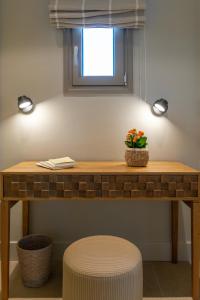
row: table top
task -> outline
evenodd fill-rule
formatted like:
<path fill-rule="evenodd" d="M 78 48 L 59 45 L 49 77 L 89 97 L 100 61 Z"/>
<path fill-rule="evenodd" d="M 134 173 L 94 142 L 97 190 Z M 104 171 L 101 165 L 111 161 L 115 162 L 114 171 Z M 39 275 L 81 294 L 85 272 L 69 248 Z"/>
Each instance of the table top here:
<path fill-rule="evenodd" d="M 36 165 L 36 161 L 28 161 L 26 162 L 22 162 L 16 165 L 1 171 L 1 175 L 12 174 L 64 174 L 68 175 L 79 174 L 130 174 L 128 175 L 135 174 L 170 174 L 194 174 L 199 175 L 200 171 L 199 171 L 188 166 L 178 162 L 164 161 L 150 161 L 146 167 L 128 167 L 125 162 L 117 161 L 97 161 L 81 162 L 77 162 L 76 166 L 73 168 L 58 170 L 52 170 L 40 167 Z"/>

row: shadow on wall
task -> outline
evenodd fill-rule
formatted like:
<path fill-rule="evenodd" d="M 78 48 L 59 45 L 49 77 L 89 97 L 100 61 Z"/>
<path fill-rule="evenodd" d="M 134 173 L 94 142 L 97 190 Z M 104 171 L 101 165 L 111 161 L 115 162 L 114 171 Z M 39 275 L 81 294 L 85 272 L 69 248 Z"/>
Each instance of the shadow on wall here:
<path fill-rule="evenodd" d="M 62 92 L 63 80 L 62 69 L 63 71 L 63 37 L 62 32 L 55 29 L 49 24 L 48 11 L 48 0 L 41 1 L 37 0 L 30 1 L 22 0 L 17 1 L 3 0 L 0 3 L 0 35 L 1 39 L 0 44 L 0 99 L 0 119 L 3 120 L 17 113 L 17 98 L 21 95 L 26 95 L 31 97 L 36 104 L 55 97 Z"/>

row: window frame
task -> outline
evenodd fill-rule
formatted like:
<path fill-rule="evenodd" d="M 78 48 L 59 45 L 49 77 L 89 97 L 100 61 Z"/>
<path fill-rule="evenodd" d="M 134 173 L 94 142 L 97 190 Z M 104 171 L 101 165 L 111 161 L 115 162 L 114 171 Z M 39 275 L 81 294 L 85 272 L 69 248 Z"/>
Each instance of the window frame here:
<path fill-rule="evenodd" d="M 74 34 L 76 29 L 65 29 L 64 32 L 64 83 L 64 95 L 83 95 L 106 94 L 129 94 L 133 92 L 133 31 L 130 29 L 123 29 L 123 45 L 120 45 L 123 56 L 123 67 L 121 62 L 118 68 L 123 68 L 123 77 L 121 72 L 117 72 L 117 76 L 116 76 L 111 79 L 110 76 L 101 76 L 101 85 L 99 85 L 99 78 L 94 77 L 90 76 L 81 79 L 80 73 L 81 65 L 81 52 L 83 51 L 78 51 L 79 68 L 76 66 L 74 66 L 74 44 L 73 38 L 79 38 L 75 42 L 81 41 L 80 31 L 75 32 L 80 32 L 78 36 Z M 77 82 L 77 85 L 74 85 L 74 82 Z M 126 82 L 124 82 L 124 74 L 125 78 Z M 117 31 L 118 33 L 121 31 Z M 121 76 L 121 78 L 118 77 Z M 89 82 L 89 84 L 86 83 Z"/>

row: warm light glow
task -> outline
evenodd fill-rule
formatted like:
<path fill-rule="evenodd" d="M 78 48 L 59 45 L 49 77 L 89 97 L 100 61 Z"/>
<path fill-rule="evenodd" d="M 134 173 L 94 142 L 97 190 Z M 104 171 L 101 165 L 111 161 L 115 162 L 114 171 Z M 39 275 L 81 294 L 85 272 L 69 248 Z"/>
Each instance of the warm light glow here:
<path fill-rule="evenodd" d="M 26 106 L 23 110 L 24 113 L 26 113 L 30 112 L 33 108 L 33 104 L 29 104 L 29 106 Z"/>
<path fill-rule="evenodd" d="M 26 113 L 27 113 L 31 112 L 34 108 L 34 106 L 32 100 L 28 97 L 24 95 L 25 96 L 22 96 L 18 97 L 18 107 L 21 112 Z"/>
<path fill-rule="evenodd" d="M 31 103 L 28 99 L 26 102 L 23 102 L 19 104 L 19 108 L 23 110 L 27 108 L 31 105 Z"/>
<path fill-rule="evenodd" d="M 165 112 L 165 108 L 160 104 L 156 103 L 155 106 L 160 112 Z"/>
<path fill-rule="evenodd" d="M 162 98 L 158 100 L 154 102 L 154 103 L 152 107 L 152 111 L 153 111 L 155 115 L 160 116 L 164 115 L 168 110 L 168 101 Z"/>

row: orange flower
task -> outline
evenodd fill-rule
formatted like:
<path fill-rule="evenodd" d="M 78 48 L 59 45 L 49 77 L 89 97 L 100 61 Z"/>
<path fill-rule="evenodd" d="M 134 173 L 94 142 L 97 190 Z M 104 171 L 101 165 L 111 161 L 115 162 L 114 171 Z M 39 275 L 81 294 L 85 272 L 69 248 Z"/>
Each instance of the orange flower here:
<path fill-rule="evenodd" d="M 133 138 L 133 142 L 136 143 L 138 139 L 138 136 L 134 136 Z"/>
<path fill-rule="evenodd" d="M 144 135 L 144 131 L 139 131 L 138 134 L 139 138 L 140 137 Z"/>
<path fill-rule="evenodd" d="M 128 131 L 128 134 L 135 134 L 136 133 L 136 129 L 132 129 Z"/>

